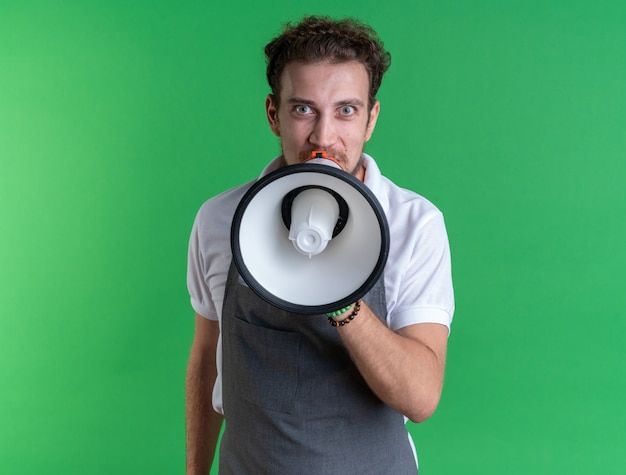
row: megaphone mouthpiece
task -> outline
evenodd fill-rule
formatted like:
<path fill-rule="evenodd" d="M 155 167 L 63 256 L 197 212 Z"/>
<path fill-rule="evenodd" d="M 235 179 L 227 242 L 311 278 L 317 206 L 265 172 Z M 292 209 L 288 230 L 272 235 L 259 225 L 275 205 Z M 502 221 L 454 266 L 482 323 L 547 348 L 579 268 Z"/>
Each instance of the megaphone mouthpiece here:
<path fill-rule="evenodd" d="M 326 151 L 313 151 L 310 158 L 304 164 L 317 164 L 326 165 L 343 170 L 338 160 L 333 157 L 327 155 Z"/>

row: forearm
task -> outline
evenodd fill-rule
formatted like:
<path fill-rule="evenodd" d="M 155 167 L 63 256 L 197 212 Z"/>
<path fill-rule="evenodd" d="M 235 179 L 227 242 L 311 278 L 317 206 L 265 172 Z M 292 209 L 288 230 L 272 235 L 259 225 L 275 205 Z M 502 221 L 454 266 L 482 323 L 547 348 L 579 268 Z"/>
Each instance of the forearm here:
<path fill-rule="evenodd" d="M 362 304 L 358 316 L 348 324 L 337 328 L 354 362 L 372 391 L 384 402 L 415 422 L 420 422 L 430 417 L 437 407 L 442 390 L 445 361 L 445 339 L 447 339 L 447 328 L 437 325 L 426 327 L 415 325 L 397 333 L 392 331 L 372 313 L 366 305 Z"/>
<path fill-rule="evenodd" d="M 212 390 L 215 382 L 216 372 L 214 360 L 200 356 L 195 356 L 192 350 L 187 372 L 186 385 L 186 457 L 187 475 L 204 475 L 208 474 L 212 464 L 222 423 L 223 416 L 214 410 L 212 404 Z"/>

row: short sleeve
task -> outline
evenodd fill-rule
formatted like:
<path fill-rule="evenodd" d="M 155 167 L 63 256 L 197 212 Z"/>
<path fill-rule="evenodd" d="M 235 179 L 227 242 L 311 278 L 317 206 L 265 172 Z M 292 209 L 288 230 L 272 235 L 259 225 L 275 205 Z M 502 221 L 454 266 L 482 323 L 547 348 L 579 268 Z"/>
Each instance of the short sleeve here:
<path fill-rule="evenodd" d="M 420 221 L 414 231 L 414 237 L 405 242 L 406 246 L 400 260 L 402 264 L 402 274 L 398 276 L 399 282 L 399 289 L 396 302 L 389 322 L 392 329 L 396 330 L 416 323 L 439 323 L 450 328 L 454 311 L 454 296 L 451 271 L 451 262 L 449 242 L 442 214 L 438 211 L 428 213 L 428 218 Z"/>
<path fill-rule="evenodd" d="M 217 320 L 218 316 L 206 278 L 205 258 L 201 249 L 199 231 L 200 213 L 198 213 L 193 225 L 190 237 L 188 251 L 187 284 L 191 304 L 196 313 L 211 320 Z"/>

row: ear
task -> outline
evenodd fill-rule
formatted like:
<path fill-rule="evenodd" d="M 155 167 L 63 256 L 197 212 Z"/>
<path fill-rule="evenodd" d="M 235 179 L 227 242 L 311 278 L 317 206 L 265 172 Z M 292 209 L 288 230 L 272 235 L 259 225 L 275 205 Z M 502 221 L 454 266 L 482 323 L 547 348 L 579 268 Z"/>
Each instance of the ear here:
<path fill-rule="evenodd" d="M 278 118 L 278 111 L 276 106 L 274 102 L 274 98 L 272 94 L 268 94 L 266 98 L 265 106 L 267 119 L 271 130 L 276 136 L 280 137 L 280 128 Z"/>
<path fill-rule="evenodd" d="M 374 131 L 380 110 L 380 102 L 376 101 L 369 114 L 368 122 L 366 130 L 365 139 L 366 142 L 369 141 Z"/>

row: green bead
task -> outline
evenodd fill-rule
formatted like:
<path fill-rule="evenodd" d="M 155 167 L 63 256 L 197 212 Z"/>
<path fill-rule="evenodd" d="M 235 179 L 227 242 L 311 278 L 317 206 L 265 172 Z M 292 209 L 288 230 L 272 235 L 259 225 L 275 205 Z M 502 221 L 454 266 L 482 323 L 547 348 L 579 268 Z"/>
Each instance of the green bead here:
<path fill-rule="evenodd" d="M 336 311 L 330 312 L 326 314 L 327 316 L 331 317 L 335 317 L 341 315 L 349 310 L 352 306 L 353 305 L 349 305 L 345 307 Z"/>

